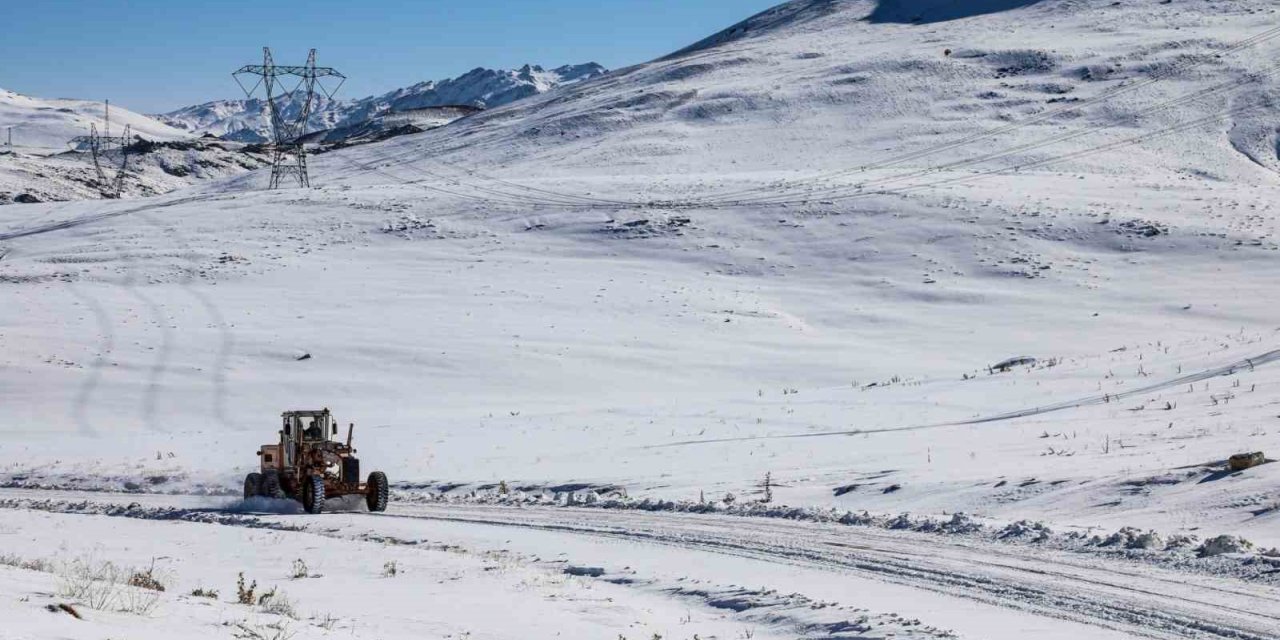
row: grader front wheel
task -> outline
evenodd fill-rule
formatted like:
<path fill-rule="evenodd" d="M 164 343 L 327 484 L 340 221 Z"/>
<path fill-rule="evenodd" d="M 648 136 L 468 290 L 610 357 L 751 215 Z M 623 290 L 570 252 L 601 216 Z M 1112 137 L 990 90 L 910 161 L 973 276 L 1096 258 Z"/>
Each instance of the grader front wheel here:
<path fill-rule="evenodd" d="M 380 471 L 375 471 L 370 474 L 367 482 L 366 497 L 367 507 L 370 512 L 382 512 L 386 510 L 389 497 L 389 487 L 386 475 Z"/>
<path fill-rule="evenodd" d="M 325 499 L 325 489 L 323 478 L 318 475 L 314 475 L 304 481 L 302 489 L 303 497 L 302 503 L 306 512 L 312 514 L 318 514 L 323 511 Z"/>

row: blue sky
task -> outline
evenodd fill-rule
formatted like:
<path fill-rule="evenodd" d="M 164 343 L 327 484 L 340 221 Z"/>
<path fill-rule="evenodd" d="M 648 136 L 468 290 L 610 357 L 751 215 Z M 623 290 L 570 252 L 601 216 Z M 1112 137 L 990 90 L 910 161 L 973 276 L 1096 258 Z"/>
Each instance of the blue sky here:
<path fill-rule="evenodd" d="M 309 48 L 318 48 L 319 64 L 336 67 L 350 78 L 340 96 L 362 97 L 420 81 L 454 76 L 476 67 L 514 68 L 527 62 L 547 67 L 594 60 L 612 69 L 664 55 L 771 6 L 782 0 L 437 0 L 414 2 L 387 0 L 325 0 L 286 2 L 228 0 L 212 3 L 172 0 L 13 0 L 0 11 L 0 87 L 36 96 L 105 99 L 140 112 L 160 112 L 215 99 L 241 96 L 229 72 L 261 58 L 261 46 L 271 46 L 278 63 L 302 62 Z"/>

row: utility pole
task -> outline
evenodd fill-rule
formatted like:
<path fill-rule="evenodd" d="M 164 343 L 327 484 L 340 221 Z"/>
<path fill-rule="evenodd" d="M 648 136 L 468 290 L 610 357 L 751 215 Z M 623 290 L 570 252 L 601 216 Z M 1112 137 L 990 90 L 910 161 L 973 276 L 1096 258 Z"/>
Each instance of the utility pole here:
<path fill-rule="evenodd" d="M 105 102 L 104 117 L 104 134 L 99 134 L 96 123 L 90 123 L 90 133 L 86 136 L 79 136 L 68 142 L 74 151 L 90 152 L 100 189 L 104 198 L 116 199 L 121 196 L 124 179 L 128 172 L 129 145 L 132 143 L 130 125 L 125 125 L 123 136 L 115 137 L 110 136 L 109 100 Z M 108 169 L 114 169 L 114 177 L 108 176 Z"/>
<path fill-rule="evenodd" d="M 316 87 L 331 99 L 347 77 L 332 68 L 315 66 L 316 50 L 311 48 L 306 64 L 299 66 L 275 65 L 270 48 L 263 47 L 263 65 L 245 65 L 231 75 L 250 99 L 261 85 L 265 91 L 267 111 L 272 131 L 271 147 L 272 167 L 269 189 L 278 189 L 283 178 L 289 177 L 297 181 L 298 187 L 309 188 L 310 184 L 306 161 L 306 150 L 299 138 L 304 134 L 316 100 Z M 257 82 L 250 88 L 246 88 L 240 77 L 246 75 L 258 76 Z M 337 79 L 337 84 L 331 92 L 323 86 L 321 78 Z M 286 82 L 291 83 L 292 79 L 298 80 L 292 89 L 288 91 Z"/>

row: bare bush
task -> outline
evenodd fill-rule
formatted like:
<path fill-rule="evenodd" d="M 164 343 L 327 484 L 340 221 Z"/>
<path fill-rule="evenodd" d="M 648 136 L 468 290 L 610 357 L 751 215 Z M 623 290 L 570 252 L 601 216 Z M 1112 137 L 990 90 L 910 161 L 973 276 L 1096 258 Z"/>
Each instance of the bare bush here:
<path fill-rule="evenodd" d="M 197 597 L 213 599 L 217 599 L 219 596 L 219 591 L 212 589 L 207 589 L 203 587 L 198 587 L 191 591 L 189 595 L 193 597 Z"/>
<path fill-rule="evenodd" d="M 109 609 L 111 604 L 115 601 L 122 586 L 121 582 L 122 572 L 116 565 L 108 562 L 98 563 L 89 558 L 81 558 L 68 563 L 59 574 L 59 594 L 90 608 L 102 610 Z"/>
<path fill-rule="evenodd" d="M 234 624 L 233 636 L 243 640 L 288 640 L 296 635 L 285 622 L 275 622 L 267 624 L 258 624 L 243 621 Z"/>
<path fill-rule="evenodd" d="M 145 570 L 134 571 L 126 582 L 130 586 L 161 592 L 165 591 L 165 587 L 155 575 L 155 563 L 153 558 L 151 565 Z"/>
<path fill-rule="evenodd" d="M 0 554 L 0 565 L 23 569 L 33 571 L 48 573 L 54 573 L 56 568 L 53 562 L 43 559 L 27 559 L 19 556 L 8 554 Z"/>
<path fill-rule="evenodd" d="M 158 607 L 160 599 L 158 592 L 147 589 L 126 586 L 119 591 L 117 599 L 118 605 L 118 610 L 139 615 L 149 615 Z"/>
<path fill-rule="evenodd" d="M 257 600 L 255 593 L 257 586 L 256 580 L 247 585 L 246 584 L 243 572 L 238 574 L 237 585 L 237 600 L 238 604 L 247 605 L 254 605 Z"/>
<path fill-rule="evenodd" d="M 399 574 L 398 564 L 395 560 L 384 563 L 382 574 L 385 577 L 394 577 Z"/>
<path fill-rule="evenodd" d="M 159 604 L 159 591 L 134 585 L 130 582 L 135 575 L 148 573 L 126 570 L 110 562 L 98 562 L 90 558 L 81 558 L 67 564 L 59 574 L 59 594 L 87 607 L 100 610 L 114 610 L 148 616 Z"/>
<path fill-rule="evenodd" d="M 298 619 L 298 615 L 293 602 L 285 593 L 279 591 L 274 587 L 269 591 L 264 593 L 260 596 L 258 604 L 263 612 L 293 619 Z"/>
<path fill-rule="evenodd" d="M 335 617 L 330 613 L 326 612 L 323 617 L 313 616 L 312 620 L 316 626 L 327 631 L 331 631 L 336 625 L 339 619 Z"/>

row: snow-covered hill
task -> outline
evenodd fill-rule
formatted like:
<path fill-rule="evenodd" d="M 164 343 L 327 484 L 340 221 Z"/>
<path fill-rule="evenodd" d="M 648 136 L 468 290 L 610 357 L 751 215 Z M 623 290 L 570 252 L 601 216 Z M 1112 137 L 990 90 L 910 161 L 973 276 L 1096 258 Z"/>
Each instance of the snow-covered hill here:
<path fill-rule="evenodd" d="M 803 0 L 782 5 L 665 57 L 468 116 L 446 127 L 313 156 L 311 189 L 265 190 L 261 171 L 149 200 L 0 206 L 0 508 L 10 540 L 0 571 L 5 614 L 19 633 L 140 637 L 186 635 L 542 637 L 661 637 L 1279 638 L 1280 463 L 1230 471 L 1227 456 L 1256 450 L 1280 458 L 1279 189 L 1275 112 L 1280 15 L 1271 0 L 879 0 Z M 396 492 L 388 514 L 293 515 L 294 504 L 210 497 L 237 492 L 285 410 L 330 407 L 353 431 L 363 470 L 388 471 Z M 80 553 L 165 577 L 161 616 L 87 610 L 87 622 L 58 611 L 59 573 Z M 294 617 L 235 602 L 238 576 L 298 600 Z M 413 608 L 424 596 L 453 606 Z M 550 507 L 583 499 L 593 508 Z"/>
<path fill-rule="evenodd" d="M 268 161 L 268 155 L 241 144 L 209 139 L 195 139 L 164 142 L 137 142 L 132 146 L 127 165 L 127 175 L 122 184 L 122 196 L 128 198 L 152 196 L 188 187 L 196 183 L 231 177 L 263 167 Z M 78 200 L 96 200 L 103 197 L 103 189 L 88 153 L 39 154 L 16 151 L 7 153 L 0 149 L 0 204 Z M 119 158 L 114 156 L 104 165 L 109 180 L 113 179 L 119 167 Z"/>
<path fill-rule="evenodd" d="M 1045 519 L 1061 532 L 1140 526 L 1171 536 L 1238 534 L 1275 546 L 1280 464 L 1226 474 L 1223 459 L 1244 450 L 1276 451 L 1278 195 L 1273 63 L 1280 36 L 1272 2 L 1056 0 L 975 3 L 973 15 L 929 13 L 941 3 L 805 0 L 784 5 L 676 54 L 475 114 L 445 128 L 314 157 L 311 190 L 263 191 L 259 172 L 149 202 L 14 206 L 0 211 L 3 353 L 0 357 L 0 431 L 20 434 L 23 449 L 3 449 L 13 482 L 165 490 L 236 486 L 284 409 L 327 405 L 356 424 L 361 456 L 416 491 L 487 491 L 504 480 L 515 486 L 626 486 L 632 495 L 695 500 L 701 495 L 757 498 L 768 473 L 778 502 L 884 514 L 972 512 L 996 520 Z M 1037 358 L 1005 372 L 991 366 L 1014 355 Z"/>
<path fill-rule="evenodd" d="M 88 134 L 91 124 L 95 124 L 101 133 L 107 133 L 106 105 L 99 101 L 36 98 L 0 89 L 0 144 L 7 142 L 8 130 L 12 126 L 13 147 L 30 151 L 51 150 L 66 151 L 69 139 Z M 168 141 L 189 138 L 189 134 L 146 116 L 113 105 L 110 110 L 110 132 L 114 135 L 121 135 L 125 126 L 129 126 L 133 134 L 154 141 Z"/>
<path fill-rule="evenodd" d="M 40 202 L 102 198 L 102 190 L 90 155 L 82 150 L 72 152 L 68 141 L 89 133 L 91 124 L 96 125 L 99 133 L 121 136 L 128 125 L 134 145 L 123 190 L 127 197 L 150 196 L 189 186 L 197 182 L 233 176 L 263 166 L 264 158 L 261 154 L 245 153 L 244 145 L 201 139 L 145 116 L 112 106 L 108 128 L 105 104 L 91 101 L 36 98 L 0 90 L 0 206 L 16 202 Z M 105 167 L 113 180 L 119 160 L 114 159 Z M 5 145 L 10 125 L 13 129 L 13 147 Z"/>
<path fill-rule="evenodd" d="M 338 128 L 351 129 L 382 115 L 428 107 L 465 106 L 492 108 L 547 91 L 555 87 L 596 77 L 606 72 L 598 63 L 576 64 L 548 70 L 530 64 L 515 70 L 495 70 L 478 68 L 456 78 L 424 82 L 376 96 L 355 100 L 333 100 L 320 96 L 307 132 Z M 181 109 L 155 117 L 178 128 L 200 134 L 207 133 L 242 142 L 264 142 L 269 135 L 269 124 L 266 120 L 264 100 L 259 99 L 217 101 Z M 281 102 L 287 114 L 295 111 L 299 106 L 284 98 Z"/>

